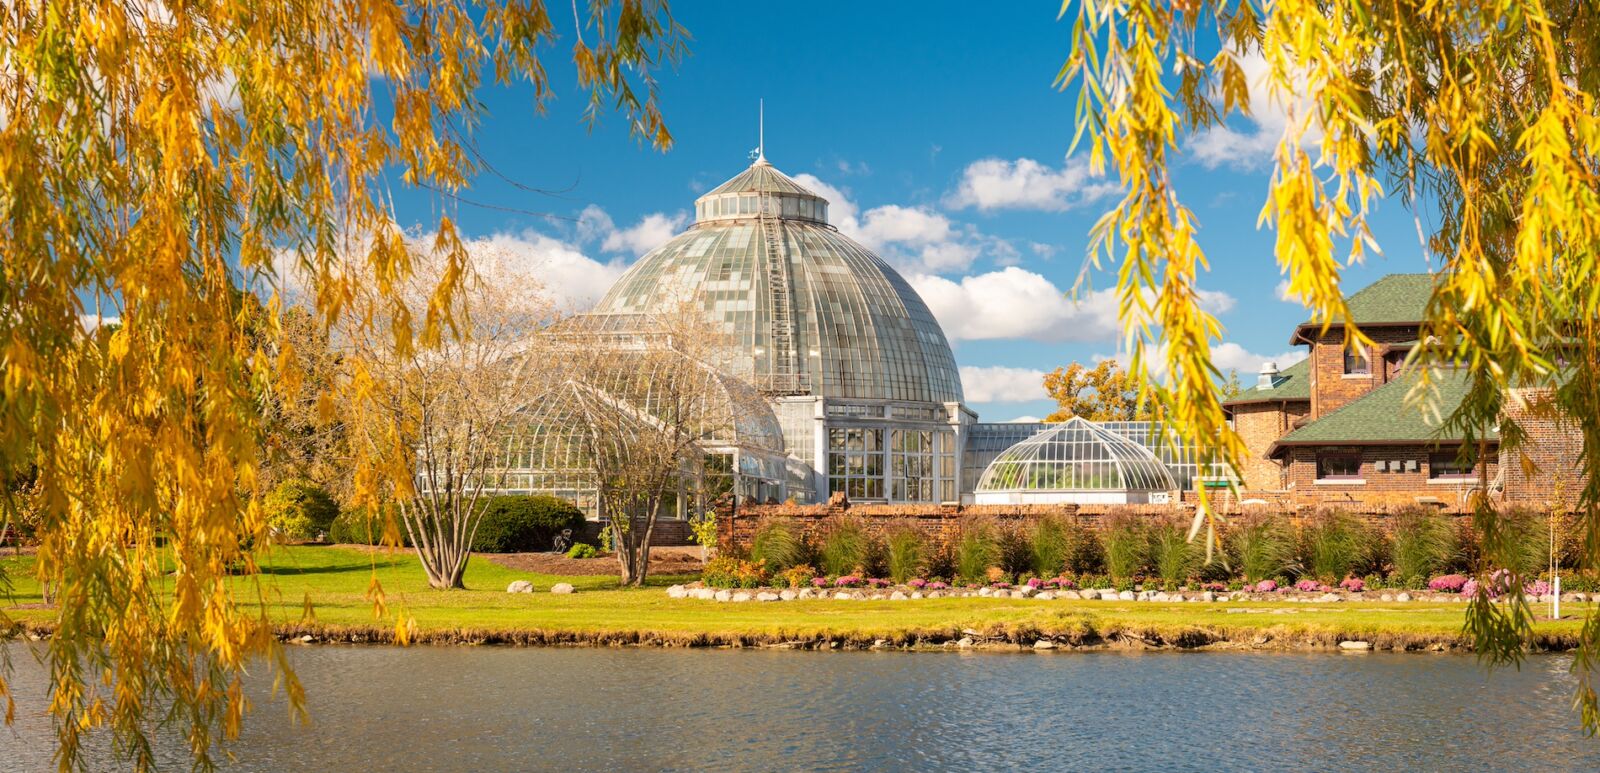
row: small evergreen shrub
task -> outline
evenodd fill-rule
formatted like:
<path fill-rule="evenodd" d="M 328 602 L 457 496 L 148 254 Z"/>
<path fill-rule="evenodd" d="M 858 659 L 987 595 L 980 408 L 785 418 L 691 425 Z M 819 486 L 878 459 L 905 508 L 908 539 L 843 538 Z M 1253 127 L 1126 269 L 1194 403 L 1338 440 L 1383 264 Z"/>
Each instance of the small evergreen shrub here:
<path fill-rule="evenodd" d="M 998 565 L 1002 558 L 1001 550 L 992 527 L 986 524 L 975 524 L 963 529 L 957 541 L 955 552 L 955 572 L 958 580 L 967 583 L 978 583 L 989 582 L 990 569 L 998 569 Z"/>
<path fill-rule="evenodd" d="M 773 519 L 766 519 L 757 529 L 751 540 L 749 553 L 752 559 L 764 561 L 766 566 L 772 571 L 779 572 L 792 567 L 809 563 L 805 543 L 786 523 Z"/>
<path fill-rule="evenodd" d="M 549 550 L 555 536 L 565 529 L 572 529 L 575 535 L 582 529 L 584 518 L 582 511 L 568 501 L 548 495 L 506 495 L 489 497 L 480 504 L 482 514 L 472 545 L 474 551 L 492 553 L 532 552 Z"/>
<path fill-rule="evenodd" d="M 910 526 L 900 526 L 891 531 L 886 540 L 886 567 L 889 578 L 895 583 L 904 583 L 922 574 L 926 568 L 925 547 L 921 534 Z"/>
<path fill-rule="evenodd" d="M 567 558 L 578 559 L 587 559 L 599 557 L 600 553 L 596 547 L 590 544 L 584 543 L 575 543 L 565 554 Z"/>
<path fill-rule="evenodd" d="M 1202 558 L 1201 547 L 1188 539 L 1189 524 L 1182 518 L 1163 518 L 1154 523 L 1150 530 L 1149 555 L 1151 564 L 1167 590 L 1176 590 L 1197 570 Z"/>
<path fill-rule="evenodd" d="M 1058 515 L 1048 515 L 1038 520 L 1031 536 L 1031 569 L 1038 577 L 1054 577 L 1073 570 L 1072 564 L 1073 558 L 1079 547 L 1080 531 L 1072 522 Z"/>
<path fill-rule="evenodd" d="M 1408 508 L 1394 514 L 1391 556 L 1394 576 L 1407 587 L 1413 587 L 1421 581 L 1447 571 L 1456 565 L 1462 551 L 1457 530 L 1451 518 L 1435 512 L 1418 508 Z"/>
<path fill-rule="evenodd" d="M 1101 541 L 1104 548 L 1105 569 L 1116 583 L 1128 582 L 1146 569 L 1149 544 L 1147 528 L 1143 518 L 1118 510 L 1105 517 L 1101 534 Z"/>
<path fill-rule="evenodd" d="M 862 523 L 853 518 L 841 518 L 835 520 L 823 535 L 820 553 L 822 568 L 826 574 L 836 576 L 870 572 L 875 561 L 875 542 Z"/>
<path fill-rule="evenodd" d="M 283 537 L 294 540 L 311 540 L 328 531 L 339 513 L 339 506 L 322 487 L 310 481 L 302 479 L 290 479 L 282 482 L 269 493 L 263 502 L 269 524 Z"/>
<path fill-rule="evenodd" d="M 1225 547 L 1242 579 L 1249 583 L 1255 583 L 1282 575 L 1288 571 L 1294 560 L 1294 543 L 1292 535 L 1277 515 L 1262 513 L 1252 513 L 1238 518 L 1224 536 Z"/>
<path fill-rule="evenodd" d="M 399 515 L 393 504 L 387 504 L 370 514 L 366 508 L 356 507 L 345 509 L 331 522 L 328 532 L 330 542 L 340 544 L 374 545 L 387 544 L 409 548 L 411 544 L 406 534 L 404 525 L 399 522 Z M 383 540 L 386 521 L 391 515 L 395 521 L 393 539 L 390 543 Z"/>

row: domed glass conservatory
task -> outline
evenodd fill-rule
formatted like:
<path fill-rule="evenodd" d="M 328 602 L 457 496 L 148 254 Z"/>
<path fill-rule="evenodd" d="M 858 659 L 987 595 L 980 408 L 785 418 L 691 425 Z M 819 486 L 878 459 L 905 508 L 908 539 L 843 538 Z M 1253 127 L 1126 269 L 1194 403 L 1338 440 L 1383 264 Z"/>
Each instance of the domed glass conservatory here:
<path fill-rule="evenodd" d="M 1076 418 L 1048 427 L 1002 452 L 988 465 L 977 485 L 973 496 L 976 504 L 1091 503 L 1116 504 L 1165 503 L 1177 487 L 1165 464 L 1146 447 L 1083 418 Z"/>
<path fill-rule="evenodd" d="M 961 495 L 958 459 L 964 427 L 976 418 L 962 406 L 962 386 L 951 348 L 930 310 L 902 276 L 875 254 L 828 224 L 828 202 L 761 159 L 697 200 L 695 225 L 640 258 L 604 296 L 593 314 L 655 316 L 693 303 L 726 332 L 735 350 L 732 372 L 766 396 L 780 424 L 790 461 L 785 496 L 808 503 L 841 491 L 854 500 L 955 502 Z"/>

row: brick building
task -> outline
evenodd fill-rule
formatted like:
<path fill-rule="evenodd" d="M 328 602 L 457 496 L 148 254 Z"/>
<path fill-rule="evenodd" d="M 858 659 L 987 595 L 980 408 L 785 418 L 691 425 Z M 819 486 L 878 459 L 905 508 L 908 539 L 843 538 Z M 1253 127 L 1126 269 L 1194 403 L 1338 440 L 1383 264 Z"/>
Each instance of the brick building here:
<path fill-rule="evenodd" d="M 1291 335 L 1291 344 L 1309 346 L 1308 358 L 1279 372 L 1271 363 L 1263 367 L 1257 386 L 1224 403 L 1250 454 L 1240 472 L 1245 496 L 1291 502 L 1298 506 L 1341 505 L 1366 508 L 1426 503 L 1451 510 L 1465 510 L 1472 492 L 1485 490 L 1507 502 L 1547 506 L 1557 496 L 1569 500 L 1582 481 L 1576 475 L 1579 441 L 1560 421 L 1525 406 L 1538 400 L 1510 400 L 1533 441 L 1522 453 L 1535 464 L 1532 472 L 1521 463 L 1501 465 L 1497 426 L 1480 429 L 1471 448 L 1464 448 L 1465 433 L 1443 423 L 1465 397 L 1469 386 L 1464 375 L 1444 369 L 1425 374 L 1407 368 L 1407 356 L 1417 343 L 1433 279 L 1425 274 L 1388 275 L 1347 299 L 1351 316 L 1373 343 L 1346 349 L 1341 325 L 1323 332 L 1318 325 L 1303 323 Z M 1428 377 L 1425 391 L 1415 389 Z"/>

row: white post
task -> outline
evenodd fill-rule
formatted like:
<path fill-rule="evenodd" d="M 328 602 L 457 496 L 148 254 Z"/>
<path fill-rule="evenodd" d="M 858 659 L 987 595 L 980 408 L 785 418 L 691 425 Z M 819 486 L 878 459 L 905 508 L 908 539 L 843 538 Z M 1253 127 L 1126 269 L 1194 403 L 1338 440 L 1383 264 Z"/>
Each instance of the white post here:
<path fill-rule="evenodd" d="M 1554 575 L 1552 581 L 1552 591 L 1553 595 L 1552 610 L 1552 615 L 1554 619 L 1560 619 L 1561 581 L 1559 575 Z"/>

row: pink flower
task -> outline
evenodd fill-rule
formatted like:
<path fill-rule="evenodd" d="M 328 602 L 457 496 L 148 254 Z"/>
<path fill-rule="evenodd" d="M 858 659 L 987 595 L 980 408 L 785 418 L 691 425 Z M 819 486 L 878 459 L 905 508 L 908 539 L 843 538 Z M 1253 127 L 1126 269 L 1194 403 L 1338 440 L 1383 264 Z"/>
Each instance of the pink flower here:
<path fill-rule="evenodd" d="M 1349 592 L 1363 592 L 1365 589 L 1365 581 L 1359 578 L 1350 577 L 1340 582 L 1340 587 Z"/>
<path fill-rule="evenodd" d="M 813 586 L 818 588 L 827 586 L 829 582 L 827 578 L 821 576 L 812 578 L 811 582 Z"/>
<path fill-rule="evenodd" d="M 943 590 L 949 587 L 947 583 L 940 581 L 935 581 L 927 585 L 928 588 L 932 590 Z"/>
<path fill-rule="evenodd" d="M 1525 595 L 1534 596 L 1541 596 L 1549 594 L 1552 592 L 1550 584 L 1543 580 L 1538 580 L 1525 586 L 1524 591 Z"/>
<path fill-rule="evenodd" d="M 920 578 L 916 578 L 911 580 L 907 583 L 909 587 L 916 589 L 921 589 L 927 586 L 928 583 L 924 580 Z"/>
<path fill-rule="evenodd" d="M 1429 581 L 1428 586 L 1431 591 L 1451 593 L 1461 592 L 1469 581 L 1467 577 L 1459 574 L 1450 574 L 1435 577 Z"/>
<path fill-rule="evenodd" d="M 1255 589 L 1256 592 L 1264 593 L 1276 591 L 1278 587 L 1277 583 L 1273 580 L 1263 580 L 1256 584 Z"/>

